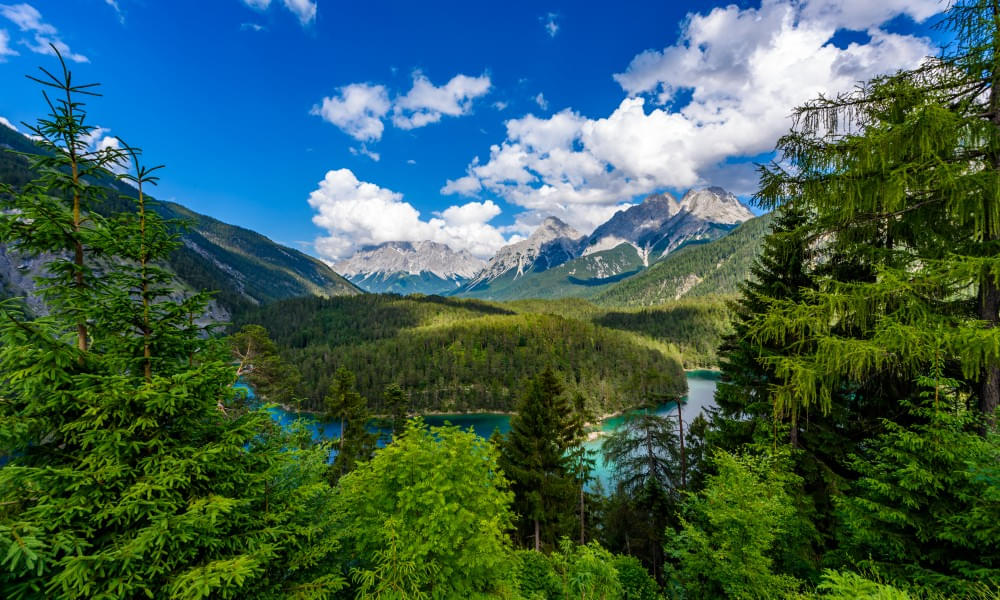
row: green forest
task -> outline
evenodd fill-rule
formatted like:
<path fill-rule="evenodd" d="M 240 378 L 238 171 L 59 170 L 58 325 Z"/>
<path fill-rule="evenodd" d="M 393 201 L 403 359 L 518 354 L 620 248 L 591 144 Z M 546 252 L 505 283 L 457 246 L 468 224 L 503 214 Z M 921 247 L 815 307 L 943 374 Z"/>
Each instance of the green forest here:
<path fill-rule="evenodd" d="M 372 402 L 373 411 L 384 413 L 381 396 L 386 385 L 397 383 L 407 391 L 413 412 L 513 411 L 521 383 L 549 366 L 558 372 L 570 391 L 585 396 L 588 408 L 599 414 L 621 411 L 652 395 L 666 398 L 684 395 L 683 367 L 711 367 L 719 364 L 715 349 L 729 330 L 730 311 L 722 298 L 700 302 L 682 301 L 645 309 L 606 310 L 583 300 L 538 300 L 498 303 L 428 296 L 365 295 L 331 298 L 299 298 L 277 302 L 244 314 L 234 326 L 261 323 L 277 346 L 281 357 L 298 371 L 296 392 L 276 400 L 312 411 L 320 411 L 337 369 L 343 367 L 355 374 L 358 391 Z"/>
<path fill-rule="evenodd" d="M 609 600 L 708 599 L 999 599 L 1000 581 L 1000 7 L 995 0 L 964 0 L 951 6 L 943 26 L 956 40 L 918 68 L 872 79 L 843 95 L 818 98 L 794 109 L 793 128 L 777 141 L 777 159 L 759 168 L 758 206 L 770 212 L 759 247 L 733 297 L 679 300 L 647 309 L 615 309 L 576 300 L 500 302 L 383 295 L 288 299 L 243 312 L 229 330 L 203 320 L 212 290 L 184 293 L 170 258 L 183 241 L 179 225 L 150 208 L 148 194 L 161 174 L 136 147 L 89 147 L 86 106 L 100 102 L 93 86 L 73 79 L 67 67 L 37 76 L 49 111 L 30 131 L 43 152 L 18 155 L 30 165 L 23 179 L 0 185 L 0 244 L 48 261 L 38 289 L 49 314 L 33 316 L 19 297 L 0 300 L 0 597 L 14 599 L 208 598 Z M 719 366 L 716 408 L 687 422 L 651 409 L 684 393 L 683 361 Z M 452 426 L 426 427 L 421 411 L 511 410 L 510 432 L 485 438 Z M 313 439 L 304 419 L 281 427 L 268 411 L 276 402 L 298 404 L 341 424 L 337 439 Z M 585 445 L 598 413 L 633 408 L 599 444 L 613 481 L 607 488 L 593 477 L 600 458 Z M 128 210 L 107 211 L 110 178 L 129 185 L 117 200 Z M 374 418 L 389 425 L 393 439 L 382 444 L 369 427 Z M 265 402 L 253 401 L 235 385 L 243 379 Z"/>

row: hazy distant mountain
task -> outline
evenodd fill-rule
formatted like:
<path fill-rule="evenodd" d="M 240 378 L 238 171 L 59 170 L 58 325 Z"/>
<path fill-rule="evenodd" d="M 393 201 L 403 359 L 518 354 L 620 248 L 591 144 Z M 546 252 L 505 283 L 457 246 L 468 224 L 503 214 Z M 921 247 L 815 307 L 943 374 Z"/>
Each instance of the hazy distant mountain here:
<path fill-rule="evenodd" d="M 504 297 L 501 291 L 532 275 L 550 270 L 579 256 L 585 236 L 556 217 L 547 217 L 528 239 L 504 246 L 497 253 L 475 277 L 459 290 L 457 294 L 489 298 L 497 298 Z"/>
<path fill-rule="evenodd" d="M 275 300 L 305 295 L 328 296 L 358 294 L 360 290 L 337 274 L 324 263 L 297 250 L 280 245 L 258 233 L 222 222 L 172 202 L 160 202 L 154 207 L 164 218 L 185 220 L 192 226 L 180 236 L 181 246 L 169 258 L 168 265 L 190 289 L 216 291 L 213 317 L 225 321 L 235 313 Z M 32 295 L 35 289 L 34 276 L 41 274 L 45 257 L 25 257 L 0 246 L 0 296 Z M 26 159 L 5 149 L 28 153 L 40 151 L 29 139 L 10 128 L 0 126 L 0 181 L 18 187 L 34 178 Z M 132 209 L 132 205 L 121 196 L 134 196 L 134 189 L 117 181 L 98 181 L 110 190 L 107 199 L 97 210 L 105 214 Z M 39 299 L 34 298 L 29 303 L 35 311 L 44 311 Z"/>
<path fill-rule="evenodd" d="M 339 262 L 333 266 L 336 271 L 361 288 L 369 292 L 409 294 L 413 293 L 442 294 L 455 291 L 480 271 L 486 263 L 464 250 L 456 252 L 446 245 L 430 241 L 410 242 L 393 241 L 363 248 L 350 258 Z"/>

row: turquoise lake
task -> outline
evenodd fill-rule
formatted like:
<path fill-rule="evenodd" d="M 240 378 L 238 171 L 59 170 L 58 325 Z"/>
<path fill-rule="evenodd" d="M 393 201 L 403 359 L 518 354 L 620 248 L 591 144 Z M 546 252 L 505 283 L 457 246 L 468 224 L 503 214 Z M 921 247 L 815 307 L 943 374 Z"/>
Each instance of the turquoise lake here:
<path fill-rule="evenodd" d="M 701 370 L 687 372 L 688 393 L 683 399 L 682 408 L 685 425 L 687 425 L 707 408 L 714 406 L 714 398 L 718 376 L 718 372 Z M 505 434 L 510 428 L 510 416 L 504 414 L 484 413 L 479 414 L 430 415 L 423 417 L 425 422 L 432 427 L 451 423 L 465 429 L 472 428 L 478 435 L 488 438 L 496 428 Z M 269 409 L 275 421 L 282 425 L 287 425 L 298 419 L 304 419 L 312 431 L 314 439 L 330 439 L 338 437 L 340 433 L 339 422 L 322 421 L 307 413 L 294 413 L 275 407 Z M 610 489 L 610 474 L 609 469 L 602 459 L 598 458 L 595 476 L 606 489 Z M 624 414 L 601 421 L 600 430 L 607 432 L 612 431 L 621 426 L 625 418 Z M 657 407 L 656 414 L 673 414 L 677 409 L 677 403 L 669 402 Z M 593 452 L 596 457 L 600 457 L 601 437 L 585 443 L 587 448 Z M 387 442 L 388 432 L 383 432 L 380 446 Z M 251 397 L 253 391 L 247 390 Z"/>

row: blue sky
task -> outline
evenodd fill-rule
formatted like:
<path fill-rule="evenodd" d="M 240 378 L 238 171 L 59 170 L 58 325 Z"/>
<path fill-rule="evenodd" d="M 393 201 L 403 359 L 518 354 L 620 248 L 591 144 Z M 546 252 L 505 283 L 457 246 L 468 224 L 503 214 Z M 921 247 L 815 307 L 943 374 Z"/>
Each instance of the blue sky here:
<path fill-rule="evenodd" d="M 104 96 L 90 102 L 91 122 L 103 128 L 95 141 L 115 135 L 143 148 L 148 162 L 167 164 L 157 195 L 333 261 L 362 245 L 397 239 L 434 239 L 485 257 L 553 213 L 586 233 L 619 209 L 649 193 L 718 184 L 744 197 L 753 192 L 752 161 L 766 160 L 794 105 L 822 91 L 833 93 L 875 74 L 913 65 L 935 48 L 937 0 L 774 0 L 728 4 L 707 2 L 436 2 L 337 3 L 327 0 L 32 0 L 26 3 L 0 0 L 0 117 L 15 125 L 35 119 L 43 109 L 39 88 L 23 76 L 41 66 L 53 69 L 56 59 L 44 53 L 47 41 L 60 44 L 78 79 L 101 82 Z"/>

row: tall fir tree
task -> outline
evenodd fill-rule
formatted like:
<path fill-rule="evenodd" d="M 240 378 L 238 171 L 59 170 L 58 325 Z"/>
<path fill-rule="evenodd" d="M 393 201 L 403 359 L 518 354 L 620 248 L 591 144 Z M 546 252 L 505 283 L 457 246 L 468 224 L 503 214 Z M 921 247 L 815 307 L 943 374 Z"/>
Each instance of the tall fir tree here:
<path fill-rule="evenodd" d="M 576 487 L 571 466 L 567 454 L 573 440 L 572 414 L 562 386 L 550 367 L 529 381 L 511 420 L 511 428 L 503 444 L 500 464 L 510 483 L 515 496 L 514 508 L 518 516 L 518 535 L 523 542 L 530 542 L 537 551 L 544 546 L 552 547 L 561 536 L 569 533 L 564 526 L 566 514 L 572 512 Z"/>
<path fill-rule="evenodd" d="M 740 297 L 730 305 L 735 316 L 733 330 L 720 349 L 721 377 L 715 396 L 716 406 L 711 412 L 713 425 L 712 444 L 732 452 L 744 444 L 771 436 L 772 406 L 769 387 L 776 381 L 774 370 L 763 358 L 791 351 L 788 342 L 765 344 L 756 343 L 747 336 L 753 320 L 768 310 L 771 302 L 778 300 L 800 301 L 804 291 L 813 287 L 809 266 L 810 261 L 808 219 L 804 212 L 787 206 L 779 211 L 751 269 L 751 278 L 740 285 Z"/>
<path fill-rule="evenodd" d="M 337 454 L 330 469 L 331 480 L 335 482 L 354 469 L 359 462 L 369 460 L 376 447 L 377 435 L 368 430 L 368 425 L 372 418 L 366 399 L 355 390 L 355 376 L 344 367 L 339 367 L 335 375 L 335 379 L 325 402 L 327 415 L 340 422 L 340 435 L 337 444 Z"/>
<path fill-rule="evenodd" d="M 36 128 L 44 154 L 30 159 L 39 179 L 19 189 L 4 189 L 1 240 L 26 253 L 51 257 L 41 284 L 50 315 L 30 320 L 16 299 L 0 303 L 0 454 L 8 461 L 0 471 L 0 586 L 6 598 L 204 598 L 329 597 L 344 584 L 331 565 L 337 546 L 336 531 L 324 521 L 331 510 L 329 487 L 323 478 L 325 449 L 305 449 L 304 438 L 282 435 L 265 412 L 233 410 L 232 369 L 223 346 L 178 315 L 205 307 L 203 294 L 176 300 L 177 283 L 158 267 L 175 244 L 162 223 L 148 212 L 140 189 L 131 214 L 104 222 L 87 209 L 102 198 L 99 182 L 113 176 L 111 155 L 88 152 L 85 139 L 91 130 L 77 96 L 83 91 L 93 97 L 92 85 L 76 85 L 64 63 L 62 73 L 43 81 L 64 99 L 49 104 L 53 114 Z M 131 152 L 137 188 L 153 181 Z"/>

